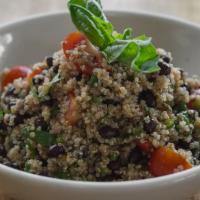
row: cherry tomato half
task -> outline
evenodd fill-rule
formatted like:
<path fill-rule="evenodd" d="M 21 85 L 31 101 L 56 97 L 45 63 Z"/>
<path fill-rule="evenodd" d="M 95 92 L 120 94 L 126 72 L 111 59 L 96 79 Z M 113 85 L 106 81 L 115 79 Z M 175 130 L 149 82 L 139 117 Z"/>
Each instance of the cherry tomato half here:
<path fill-rule="evenodd" d="M 39 67 L 35 69 L 27 76 L 27 80 L 30 82 L 34 76 L 39 75 L 37 74 L 41 74 L 44 69 L 40 67 Z"/>
<path fill-rule="evenodd" d="M 66 57 L 68 57 L 69 56 L 67 52 L 67 50 L 69 50 L 73 49 L 82 41 L 86 39 L 85 35 L 80 32 L 73 32 L 71 33 L 67 36 L 66 37 L 63 42 L 63 50 Z"/>
<path fill-rule="evenodd" d="M 15 79 L 20 78 L 24 78 L 28 76 L 28 74 L 32 73 L 31 72 L 31 68 L 30 68 L 26 66 L 17 66 L 12 68 L 2 77 L 1 84 L 1 89 L 2 89 L 10 83 L 12 83 Z"/>
<path fill-rule="evenodd" d="M 193 166 L 186 160 L 186 159 L 176 152 L 169 148 L 165 147 L 161 147 L 157 149 L 152 153 L 151 158 L 149 164 L 149 171 L 155 176 L 161 176 L 174 173 L 174 170 L 178 168 L 177 167 L 181 166 L 184 170 L 189 169 Z"/>

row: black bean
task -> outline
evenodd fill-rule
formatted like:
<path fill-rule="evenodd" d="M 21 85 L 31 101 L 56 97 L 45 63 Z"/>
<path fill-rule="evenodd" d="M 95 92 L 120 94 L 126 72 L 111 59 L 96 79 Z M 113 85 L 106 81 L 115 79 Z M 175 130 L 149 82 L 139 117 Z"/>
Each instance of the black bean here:
<path fill-rule="evenodd" d="M 162 59 L 164 62 L 169 63 L 170 63 L 171 60 L 169 56 L 163 56 Z"/>
<path fill-rule="evenodd" d="M 29 113 L 27 112 L 22 115 L 19 115 L 24 119 L 22 120 L 29 118 L 33 116 L 33 115 L 29 110 Z"/>
<path fill-rule="evenodd" d="M 148 76 L 147 77 L 148 81 L 150 82 L 154 82 L 156 79 L 156 77 L 152 75 Z"/>
<path fill-rule="evenodd" d="M 15 91 L 15 87 L 11 86 L 9 87 L 8 88 L 6 92 L 6 96 L 13 96 Z"/>
<path fill-rule="evenodd" d="M 120 156 L 120 162 L 121 166 L 127 166 L 129 162 L 129 158 L 126 156 L 122 154 Z"/>
<path fill-rule="evenodd" d="M 104 99 L 102 102 L 103 104 L 112 105 L 116 106 L 120 104 L 120 101 L 113 99 Z"/>
<path fill-rule="evenodd" d="M 59 65 L 57 65 L 53 67 L 53 71 L 56 75 L 57 74 L 59 69 Z"/>
<path fill-rule="evenodd" d="M 117 170 L 119 170 L 121 166 L 120 160 L 114 160 L 116 161 L 111 161 L 108 165 L 109 168 L 114 171 Z"/>
<path fill-rule="evenodd" d="M 24 116 L 20 115 L 16 115 L 14 119 L 14 123 L 15 125 L 19 125 L 19 124 L 23 123 L 24 119 Z"/>
<path fill-rule="evenodd" d="M 160 75 L 165 75 L 166 76 L 170 74 L 171 72 L 171 67 L 169 67 L 169 65 L 165 63 L 161 62 L 159 62 L 158 65 L 160 68 L 159 76 Z"/>
<path fill-rule="evenodd" d="M 62 145 L 54 145 L 50 147 L 48 154 L 49 157 L 58 157 L 60 155 L 64 154 L 65 152 L 64 146 Z"/>
<path fill-rule="evenodd" d="M 48 163 L 46 159 L 41 158 L 39 159 L 42 163 L 42 166 L 45 167 L 49 164 Z"/>
<path fill-rule="evenodd" d="M 47 106 L 53 106 L 55 104 L 56 106 L 56 100 L 52 98 L 49 99 L 42 102 L 42 103 Z"/>
<path fill-rule="evenodd" d="M 9 107 L 10 109 L 11 107 L 16 105 L 16 100 L 17 99 L 13 98 L 8 97 L 9 99 L 7 103 Z"/>
<path fill-rule="evenodd" d="M 139 97 L 139 102 L 142 100 L 144 100 L 147 106 L 150 107 L 156 107 L 156 98 L 153 92 L 151 92 L 153 91 L 148 89 L 146 90 L 142 90 L 144 91 L 140 92 Z"/>
<path fill-rule="evenodd" d="M 80 149 L 82 153 L 82 158 L 86 158 L 88 156 L 89 152 L 89 150 L 87 146 L 84 146 L 80 147 Z"/>
<path fill-rule="evenodd" d="M 179 139 L 175 144 L 175 145 L 177 149 L 181 148 L 184 149 L 189 149 L 190 148 L 190 144 L 182 139 Z"/>
<path fill-rule="evenodd" d="M 32 78 L 32 83 L 35 85 L 42 84 L 44 81 L 44 77 L 40 75 L 38 75 Z"/>
<path fill-rule="evenodd" d="M 4 148 L 0 148 L 0 156 L 5 157 L 7 153 L 5 149 Z"/>
<path fill-rule="evenodd" d="M 143 128 L 146 133 L 149 134 L 153 133 L 155 131 L 157 124 L 154 120 L 150 120 L 149 122 L 144 122 Z"/>
<path fill-rule="evenodd" d="M 100 134 L 102 138 L 109 139 L 116 137 L 118 137 L 120 134 L 119 129 L 110 127 L 111 126 L 105 125 L 107 126 L 100 127 L 99 130 L 99 134 Z"/>
<path fill-rule="evenodd" d="M 6 130 L 7 128 L 6 124 L 2 121 L 0 123 L 0 130 Z"/>
<path fill-rule="evenodd" d="M 131 82 L 133 82 L 135 77 L 134 77 L 133 73 L 132 75 L 128 75 L 127 80 Z"/>
<path fill-rule="evenodd" d="M 191 92 L 191 87 L 187 84 L 183 84 L 179 87 L 184 87 L 189 93 L 190 95 L 192 91 Z"/>
<path fill-rule="evenodd" d="M 53 65 L 53 58 L 51 57 L 47 57 L 46 60 L 46 64 L 49 66 L 47 67 L 52 67 Z"/>
<path fill-rule="evenodd" d="M 36 128 L 40 127 L 42 130 L 47 130 L 48 128 L 48 124 L 44 119 L 43 117 L 38 117 L 40 118 L 36 118 L 35 123 Z"/>
<path fill-rule="evenodd" d="M 77 82 L 78 81 L 81 81 L 82 77 L 82 74 L 80 72 L 76 77 Z"/>
<path fill-rule="evenodd" d="M 142 151 L 137 147 L 135 148 L 130 152 L 129 157 L 129 162 L 134 164 L 138 164 L 140 160 L 142 157 Z"/>
<path fill-rule="evenodd" d="M 144 166 L 145 167 L 149 160 L 148 156 L 141 151 L 138 147 L 136 147 L 130 152 L 129 157 L 129 162 L 133 164 L 140 165 Z"/>

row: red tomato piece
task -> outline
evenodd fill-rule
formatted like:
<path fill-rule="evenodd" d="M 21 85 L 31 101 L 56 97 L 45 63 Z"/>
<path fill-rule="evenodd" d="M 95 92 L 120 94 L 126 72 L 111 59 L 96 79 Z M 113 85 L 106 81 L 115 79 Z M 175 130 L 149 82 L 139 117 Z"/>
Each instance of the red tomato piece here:
<path fill-rule="evenodd" d="M 186 160 L 186 159 L 176 152 L 166 147 L 161 147 L 157 149 L 152 153 L 151 158 L 149 164 L 149 171 L 155 176 L 161 176 L 174 173 L 174 170 L 179 166 L 183 167 L 184 170 L 189 169 L 193 166 Z"/>
<path fill-rule="evenodd" d="M 137 141 L 136 143 L 139 148 L 143 151 L 147 153 L 150 153 L 153 149 L 153 145 L 147 140 L 140 140 L 142 141 Z"/>
<path fill-rule="evenodd" d="M 94 67 L 93 67 L 89 65 L 88 65 L 83 68 L 80 68 L 82 67 L 78 64 L 74 64 L 76 65 L 77 72 L 78 70 L 79 72 L 84 74 L 87 75 L 91 75 L 93 71 Z"/>
<path fill-rule="evenodd" d="M 77 109 L 78 111 L 77 105 L 76 98 L 75 100 L 75 95 L 72 93 L 71 92 L 68 96 L 69 101 L 67 113 L 66 111 L 65 115 L 65 119 L 71 126 L 75 125 L 78 120 L 78 114 Z"/>
<path fill-rule="evenodd" d="M 200 96 L 195 97 L 197 98 L 192 99 L 188 102 L 187 107 L 190 109 L 196 110 L 200 110 Z"/>
<path fill-rule="evenodd" d="M 23 78 L 27 77 L 27 75 L 31 73 L 31 69 L 29 67 L 25 66 L 17 66 L 12 68 L 4 75 L 4 76 L 1 81 L 1 89 L 2 89 L 10 83 L 12 83 L 15 79 L 19 78 Z"/>
<path fill-rule="evenodd" d="M 70 50 L 71 50 L 75 48 L 80 42 L 86 39 L 85 35 L 83 33 L 79 32 L 73 32 L 71 33 L 67 36 L 66 37 L 63 42 L 63 50 L 66 57 L 68 57 L 69 56 L 67 52 L 65 51 Z"/>
<path fill-rule="evenodd" d="M 41 74 L 44 69 L 40 67 L 39 67 L 35 69 L 27 76 L 27 80 L 30 81 L 31 81 L 33 77 L 39 74 Z"/>

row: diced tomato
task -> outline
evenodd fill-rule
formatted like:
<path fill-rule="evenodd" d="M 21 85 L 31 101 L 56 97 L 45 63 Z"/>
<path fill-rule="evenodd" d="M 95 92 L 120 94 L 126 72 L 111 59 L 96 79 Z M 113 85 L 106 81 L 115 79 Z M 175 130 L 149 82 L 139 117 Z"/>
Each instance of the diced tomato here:
<path fill-rule="evenodd" d="M 66 57 L 68 57 L 69 56 L 67 52 L 65 51 L 73 49 L 82 41 L 86 39 L 85 35 L 83 33 L 79 32 L 73 32 L 71 33 L 67 36 L 66 37 L 63 42 L 63 50 Z"/>
<path fill-rule="evenodd" d="M 27 80 L 30 81 L 31 81 L 33 77 L 39 74 L 41 74 L 44 69 L 40 67 L 39 67 L 35 69 L 27 76 Z"/>
<path fill-rule="evenodd" d="M 78 64 L 74 64 L 76 65 L 77 72 L 78 70 L 79 72 L 84 74 L 87 75 L 91 75 L 93 71 L 94 67 L 93 67 L 89 65 L 88 65 L 83 68 Z"/>
<path fill-rule="evenodd" d="M 136 142 L 137 146 L 143 151 L 147 153 L 150 153 L 153 149 L 153 145 L 147 140 L 140 140 Z"/>
<path fill-rule="evenodd" d="M 196 110 L 200 110 L 200 96 L 198 96 L 195 98 L 190 100 L 188 104 L 187 105 L 188 108 L 191 109 Z"/>
<path fill-rule="evenodd" d="M 177 167 L 181 166 L 184 170 L 189 169 L 193 166 L 186 160 L 186 159 L 176 152 L 166 147 L 161 147 L 157 149 L 152 153 L 151 158 L 149 164 L 149 170 L 153 176 L 161 176 L 174 173 L 177 168 Z"/>
<path fill-rule="evenodd" d="M 27 77 L 27 75 L 31 73 L 31 69 L 29 67 L 25 66 L 17 66 L 12 68 L 2 77 L 1 84 L 1 89 L 2 89 L 10 83 L 12 83 L 15 79 L 19 78 L 23 78 Z"/>
<path fill-rule="evenodd" d="M 78 111 L 77 105 L 76 98 L 75 100 L 75 95 L 72 93 L 71 92 L 68 96 L 69 101 L 67 113 L 66 111 L 65 115 L 65 119 L 71 126 L 75 125 L 78 120 L 78 116 L 77 109 Z"/>

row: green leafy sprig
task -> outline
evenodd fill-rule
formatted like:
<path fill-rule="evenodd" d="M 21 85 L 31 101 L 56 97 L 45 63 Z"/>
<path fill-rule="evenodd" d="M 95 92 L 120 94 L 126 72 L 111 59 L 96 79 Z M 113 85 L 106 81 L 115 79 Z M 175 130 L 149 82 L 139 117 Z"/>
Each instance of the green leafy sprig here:
<path fill-rule="evenodd" d="M 104 13 L 100 0 L 69 0 L 68 5 L 73 23 L 74 23 L 78 30 L 84 33 L 93 45 L 99 48 L 107 60 L 109 64 L 116 62 L 129 66 L 136 72 L 151 73 L 156 72 L 160 70 L 159 66 L 157 65 L 158 61 L 158 55 L 155 47 L 152 43 L 150 38 L 143 35 L 133 38 L 132 35 L 132 29 L 130 28 L 125 29 L 123 33 L 118 33 L 114 30 L 113 26 L 107 19 Z"/>

